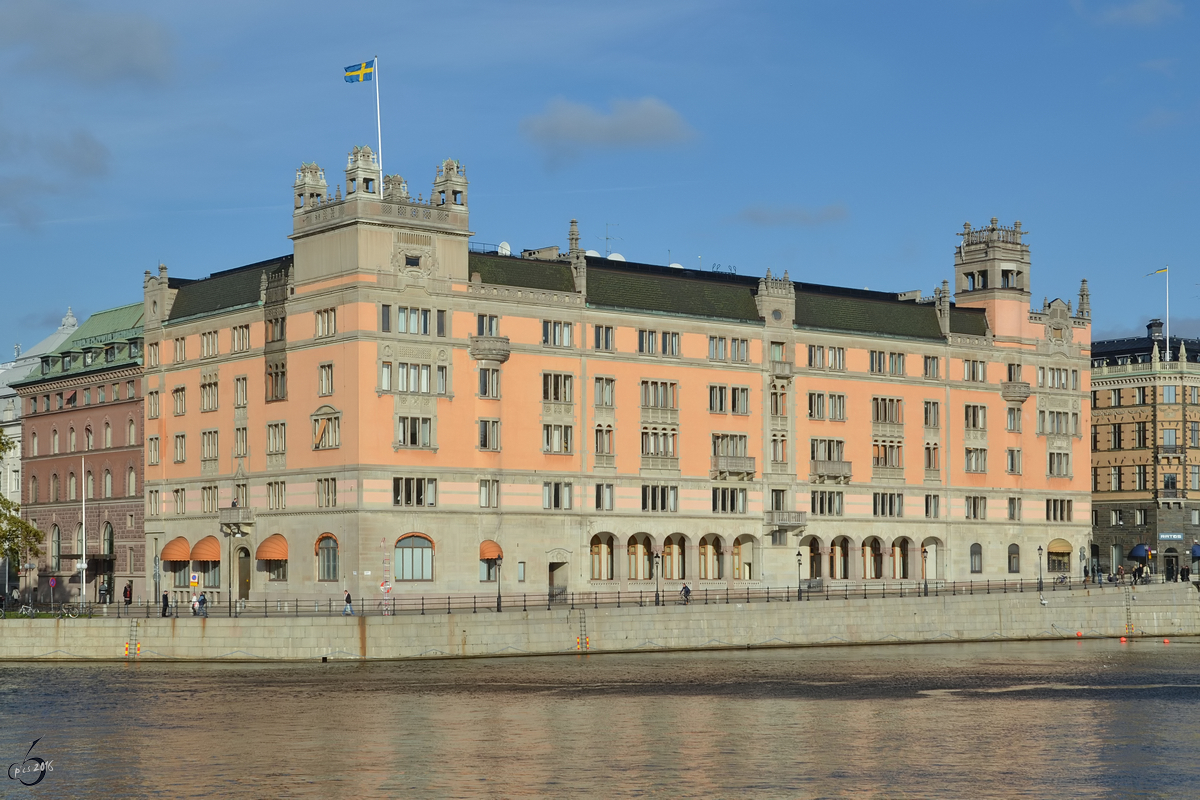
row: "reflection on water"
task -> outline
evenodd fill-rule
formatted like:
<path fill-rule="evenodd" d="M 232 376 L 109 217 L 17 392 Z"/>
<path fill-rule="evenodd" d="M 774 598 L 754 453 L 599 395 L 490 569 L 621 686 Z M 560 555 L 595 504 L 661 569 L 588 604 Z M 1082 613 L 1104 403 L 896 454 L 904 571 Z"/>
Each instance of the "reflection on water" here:
<path fill-rule="evenodd" d="M 1109 641 L 983 644 L 325 665 L 0 664 L 0 762 L 22 759 L 31 739 L 42 736 L 37 752 L 56 768 L 36 790 L 6 780 L 0 796 L 115 797 L 631 797 L 1194 797 L 1199 789 L 1200 738 L 1191 722 L 1200 700 L 1200 642 L 1121 644 Z"/>

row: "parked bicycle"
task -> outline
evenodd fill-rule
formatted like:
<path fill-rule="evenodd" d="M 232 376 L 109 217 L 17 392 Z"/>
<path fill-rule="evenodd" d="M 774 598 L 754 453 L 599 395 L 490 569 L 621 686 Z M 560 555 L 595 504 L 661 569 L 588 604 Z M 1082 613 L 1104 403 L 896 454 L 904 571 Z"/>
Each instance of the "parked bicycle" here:
<path fill-rule="evenodd" d="M 85 604 L 62 604 L 57 615 L 59 619 L 66 618 L 76 619 L 80 616 L 92 617 L 92 606 Z"/>

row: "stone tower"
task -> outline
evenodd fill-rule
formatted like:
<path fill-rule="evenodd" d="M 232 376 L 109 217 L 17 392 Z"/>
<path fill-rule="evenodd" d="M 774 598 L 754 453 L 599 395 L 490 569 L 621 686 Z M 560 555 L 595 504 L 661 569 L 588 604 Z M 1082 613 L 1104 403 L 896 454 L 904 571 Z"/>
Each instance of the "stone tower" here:
<path fill-rule="evenodd" d="M 1030 295 L 1030 247 L 1021 240 L 1025 232 L 1018 220 L 1010 227 L 1000 226 L 994 216 L 988 226 L 973 229 L 970 223 L 963 223 L 962 241 L 955 254 L 955 303 L 960 306 L 986 309 L 991 331 L 997 336 L 1019 336 L 1023 334 L 1029 311 Z"/>

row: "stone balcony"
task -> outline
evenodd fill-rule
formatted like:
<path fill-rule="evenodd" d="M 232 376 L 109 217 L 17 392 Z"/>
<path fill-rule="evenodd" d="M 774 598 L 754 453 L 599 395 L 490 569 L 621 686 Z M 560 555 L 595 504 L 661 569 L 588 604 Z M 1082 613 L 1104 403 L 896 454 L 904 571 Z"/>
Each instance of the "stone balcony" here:
<path fill-rule="evenodd" d="M 792 379 L 794 372 L 794 366 L 792 362 L 788 361 L 770 361 L 770 370 L 773 377 L 779 379 Z"/>
<path fill-rule="evenodd" d="M 795 529 L 807 527 L 807 512 L 803 511 L 779 511 L 769 510 L 764 512 L 764 522 L 767 526 L 782 529 Z"/>
<path fill-rule="evenodd" d="M 813 460 L 810 465 L 810 478 L 817 483 L 831 482 L 840 483 L 849 483 L 852 476 L 852 465 L 851 461 L 831 460 Z"/>
<path fill-rule="evenodd" d="M 904 434 L 904 427 L 903 423 L 884 422 L 872 421 L 872 436 L 893 439 L 903 438 Z"/>
<path fill-rule="evenodd" d="M 508 337 L 496 336 L 468 336 L 468 348 L 470 356 L 476 361 L 490 361 L 498 363 L 504 363 L 509 359 L 511 351 L 510 341 Z"/>
<path fill-rule="evenodd" d="M 679 410 L 670 408 L 648 407 L 641 407 L 641 422 L 649 424 L 678 424 L 679 420 Z"/>
<path fill-rule="evenodd" d="M 641 458 L 641 470 L 647 470 L 670 471 L 679 472 L 679 457 L 643 455 Z"/>
<path fill-rule="evenodd" d="M 1029 383 L 1025 382 L 1001 382 L 1001 395 L 1005 401 L 1022 403 L 1031 395 L 1031 387 Z"/>
<path fill-rule="evenodd" d="M 872 472 L 872 479 L 893 482 L 904 482 L 904 468 L 897 466 L 885 466 L 873 465 Z"/>
<path fill-rule="evenodd" d="M 222 532 L 234 535 L 242 535 L 248 533 L 255 521 L 255 513 L 253 508 L 246 507 L 219 508 L 219 524 Z"/>
<path fill-rule="evenodd" d="M 611 454 L 596 454 L 594 457 L 594 467 L 600 469 L 615 469 L 615 455 Z"/>
<path fill-rule="evenodd" d="M 756 459 L 752 457 L 726 456 L 717 455 L 711 457 L 711 471 L 715 477 L 734 474 L 748 476 L 753 476 L 756 471 Z"/>

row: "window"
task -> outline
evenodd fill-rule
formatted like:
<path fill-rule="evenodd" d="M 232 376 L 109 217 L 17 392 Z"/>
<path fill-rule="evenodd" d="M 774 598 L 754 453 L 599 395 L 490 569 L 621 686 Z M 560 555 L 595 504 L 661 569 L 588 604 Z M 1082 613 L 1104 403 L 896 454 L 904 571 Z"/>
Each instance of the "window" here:
<path fill-rule="evenodd" d="M 147 460 L 150 465 L 156 465 L 160 463 L 160 441 L 159 437 L 155 436 L 147 438 Z"/>
<path fill-rule="evenodd" d="M 564 403 L 573 403 L 573 375 L 561 373 L 543 373 L 542 378 L 543 400 Z"/>
<path fill-rule="evenodd" d="M 174 414 L 178 416 L 186 414 L 186 393 L 185 388 L 179 387 L 172 391 Z"/>
<path fill-rule="evenodd" d="M 543 321 L 542 345 L 567 348 L 572 347 L 572 340 L 573 324 L 569 322 L 549 321 Z"/>
<path fill-rule="evenodd" d="M 738 362 L 749 362 L 748 345 L 748 340 L 735 338 L 730 340 L 730 350 L 731 360 Z"/>
<path fill-rule="evenodd" d="M 333 394 L 334 388 L 333 374 L 334 368 L 332 364 L 323 364 L 318 366 L 318 396 L 325 396 Z"/>
<path fill-rule="evenodd" d="M 712 434 L 712 456 L 725 456 L 746 457 L 748 453 L 748 436 L 741 434 Z"/>
<path fill-rule="evenodd" d="M 615 378 L 596 378 L 594 386 L 595 392 L 594 402 L 596 407 L 605 407 L 609 408 L 614 407 L 615 401 Z"/>
<path fill-rule="evenodd" d="M 726 337 L 721 337 L 709 336 L 709 352 L 708 356 L 710 360 L 714 360 L 723 361 L 727 360 L 727 349 L 728 345 Z"/>
<path fill-rule="evenodd" d="M 419 448 L 432 447 L 432 419 L 423 417 L 397 417 L 397 443 L 398 447 Z"/>
<path fill-rule="evenodd" d="M 432 478 L 396 477 L 393 481 L 393 502 L 395 506 L 418 507 L 436 507 L 437 501 L 437 480 Z"/>
<path fill-rule="evenodd" d="M 965 518 L 971 520 L 982 520 L 986 519 L 987 504 L 987 498 L 984 496 L 967 496 L 964 498 Z"/>
<path fill-rule="evenodd" d="M 600 510 L 609 511 L 613 510 L 614 504 L 614 484 L 609 484 L 599 483 L 595 485 L 595 509 Z"/>
<path fill-rule="evenodd" d="M 940 405 L 938 401 L 924 401 L 924 427 L 934 429 L 940 428 Z"/>
<path fill-rule="evenodd" d="M 313 432 L 313 449 L 334 449 L 340 447 L 340 414 L 328 414 L 312 418 Z"/>
<path fill-rule="evenodd" d="M 432 542 L 426 537 L 414 534 L 401 537 L 395 547 L 395 578 L 399 581 L 433 581 L 433 562 L 434 550 Z"/>
<path fill-rule="evenodd" d="M 495 337 L 499 336 L 498 323 L 498 317 L 495 315 L 481 314 L 477 314 L 477 336 L 484 336 Z"/>
<path fill-rule="evenodd" d="M 1050 452 L 1048 455 L 1048 474 L 1053 477 L 1069 477 L 1070 473 L 1070 453 Z"/>
<path fill-rule="evenodd" d="M 243 508 L 248 507 L 248 484 L 244 483 L 238 483 L 234 485 L 233 494 L 233 502 L 239 507 Z"/>
<path fill-rule="evenodd" d="M 742 514 L 747 513 L 747 490 L 743 488 L 721 487 L 712 487 L 712 513 L 737 513 Z"/>
<path fill-rule="evenodd" d="M 611 455 L 614 453 L 613 446 L 613 429 L 611 425 L 602 424 L 596 426 L 595 433 L 595 453 L 598 455 Z"/>
<path fill-rule="evenodd" d="M 715 413 L 725 413 L 727 409 L 727 386 L 709 385 L 709 411 Z"/>
<path fill-rule="evenodd" d="M 332 508 L 337 506 L 337 478 L 320 478 L 316 480 L 317 502 L 318 507 L 323 507 Z"/>
<path fill-rule="evenodd" d="M 392 389 L 392 364 L 389 362 L 382 362 L 380 365 L 380 375 L 379 386 L 381 391 L 389 393 Z M 482 376 L 483 370 L 480 371 Z"/>
<path fill-rule="evenodd" d="M 895 398 L 872 397 L 872 422 L 893 423 L 897 424 L 902 422 L 902 400 Z"/>
<path fill-rule="evenodd" d="M 217 486 L 206 486 L 201 488 L 201 509 L 202 513 L 217 513 Z"/>
<path fill-rule="evenodd" d="M 973 405 L 969 404 L 964 406 L 965 416 L 965 428 L 968 430 L 986 430 L 986 407 L 981 405 Z"/>
<path fill-rule="evenodd" d="M 1016 448 L 1008 448 L 1006 451 L 1006 472 L 1009 474 L 1021 474 L 1021 450 Z"/>
<path fill-rule="evenodd" d="M 674 512 L 678 510 L 678 488 L 670 485 L 641 485 L 641 511 L 646 512 Z"/>
<path fill-rule="evenodd" d="M 446 319 L 446 313 L 443 309 L 436 311 L 436 335 L 439 337 L 447 337 Z"/>
<path fill-rule="evenodd" d="M 781 389 L 775 387 L 770 393 L 770 414 L 773 416 L 787 416 L 787 392 Z"/>
<path fill-rule="evenodd" d="M 231 331 L 231 352 L 236 353 L 250 350 L 250 345 L 249 324 L 232 326 Z"/>
<path fill-rule="evenodd" d="M 982 548 L 980 544 L 975 543 L 970 546 L 970 569 L 971 573 L 982 573 Z"/>
<path fill-rule="evenodd" d="M 174 463 L 181 463 L 186 461 L 186 434 L 176 434 L 174 438 Z"/>
<path fill-rule="evenodd" d="M 901 376 L 906 375 L 905 366 L 905 355 L 901 353 L 888 353 L 889 370 L 889 374 Z"/>
<path fill-rule="evenodd" d="M 234 431 L 235 435 L 234 446 L 234 457 L 248 457 L 248 429 L 245 427 L 235 427 Z"/>
<path fill-rule="evenodd" d="M 200 334 L 201 346 L 201 358 L 215 357 L 219 354 L 218 334 L 215 330 L 210 332 L 205 332 Z"/>
<path fill-rule="evenodd" d="M 572 506 L 572 497 L 573 491 L 572 484 L 568 482 L 543 482 L 543 509 L 554 509 L 569 510 Z"/>
<path fill-rule="evenodd" d="M 174 341 L 174 363 L 180 363 L 186 361 L 186 338 L 176 338 Z"/>
<path fill-rule="evenodd" d="M 481 367 L 479 370 L 479 397 L 487 399 L 499 399 L 500 395 L 500 370 L 495 368 L 485 368 Z"/>
<path fill-rule="evenodd" d="M 808 395 L 808 419 L 825 419 L 825 397 L 824 393 L 818 393 L 810 392 Z"/>
<path fill-rule="evenodd" d="M 977 382 L 986 382 L 986 362 L 971 360 L 963 360 L 964 370 L 964 381 Z"/>
<path fill-rule="evenodd" d="M 184 515 L 186 512 L 186 489 L 180 488 L 172 491 L 173 499 L 174 513 L 177 515 Z"/>
<path fill-rule="evenodd" d="M 827 356 L 828 368 L 831 370 L 845 371 L 845 348 L 841 347 L 829 347 L 827 350 Z"/>
<path fill-rule="evenodd" d="M 159 343 L 151 343 L 147 348 L 147 366 L 152 367 L 158 367 L 160 364 L 159 347 Z"/>
<path fill-rule="evenodd" d="M 1072 521 L 1073 501 L 1068 499 L 1046 499 L 1046 521 L 1068 522 Z"/>
<path fill-rule="evenodd" d="M 1018 407 L 1007 407 L 1006 430 L 1012 432 L 1020 432 L 1022 428 L 1021 423 L 1021 409 Z"/>
<path fill-rule="evenodd" d="M 318 581 L 336 581 L 340 578 L 339 567 L 339 548 L 337 540 L 331 535 L 322 535 L 317 543 Z"/>
<path fill-rule="evenodd" d="M 202 382 L 200 385 L 200 408 L 201 412 L 209 412 L 217 410 L 218 402 L 218 383 L 213 379 L 211 382 Z"/>
<path fill-rule="evenodd" d="M 208 430 L 201 433 L 202 452 L 201 457 L 202 461 L 210 461 L 218 458 L 218 431 L 214 430 Z"/>
<path fill-rule="evenodd" d="M 1019 521 L 1021 518 L 1021 512 L 1022 498 L 1018 497 L 1007 497 L 1008 519 L 1011 521 Z"/>
<path fill-rule="evenodd" d="M 136 426 L 134 420 L 130 419 L 127 423 L 127 427 L 126 446 L 132 446 L 136 444 Z M 72 447 L 72 451 L 74 451 L 74 432 L 72 429 L 71 433 Z"/>
<path fill-rule="evenodd" d="M 886 372 L 887 362 L 887 354 L 883 351 L 869 350 L 869 371 L 873 374 L 882 374 Z"/>
<path fill-rule="evenodd" d="M 815 461 L 844 461 L 844 441 L 839 439 L 831 439 L 815 438 L 810 440 L 810 458 Z"/>
<path fill-rule="evenodd" d="M 815 516 L 843 516 L 843 492 L 835 491 L 813 490 L 810 496 L 810 505 L 811 513 Z"/>
<path fill-rule="evenodd" d="M 1018 545 L 1014 543 L 1009 545 L 1008 550 L 1008 572 L 1011 574 L 1020 574 L 1020 550 Z"/>
<path fill-rule="evenodd" d="M 828 414 L 828 418 L 833 421 L 846 421 L 846 396 L 843 394 L 836 394 L 830 393 L 828 396 L 828 402 L 827 406 Z"/>
<path fill-rule="evenodd" d="M 236 408 L 245 408 L 247 405 L 247 399 L 248 395 L 247 388 L 247 377 L 237 377 L 234 382 L 235 392 L 235 397 L 234 402 Z"/>
<path fill-rule="evenodd" d="M 938 379 L 940 376 L 940 358 L 935 356 L 923 356 L 923 376 L 928 379 Z"/>
<path fill-rule="evenodd" d="M 94 438 L 92 429 L 89 427 L 85 429 L 85 449 L 91 452 L 94 448 Z M 36 454 L 36 439 L 34 445 L 35 456 Z"/>
<path fill-rule="evenodd" d="M 746 387 L 735 387 L 731 388 L 730 394 L 731 404 L 731 409 L 733 414 L 746 415 L 750 414 L 750 390 Z"/>
<path fill-rule="evenodd" d="M 807 345 L 807 367 L 814 369 L 825 369 L 825 349 L 823 346 L 811 345 Z"/>
<path fill-rule="evenodd" d="M 285 317 L 281 316 L 265 321 L 265 338 L 267 342 L 283 341 L 285 337 L 286 321 Z"/>
<path fill-rule="evenodd" d="M 903 493 L 881 493 L 877 492 L 873 494 L 873 516 L 880 517 L 903 517 Z"/>
<path fill-rule="evenodd" d="M 286 483 L 281 481 L 267 482 L 268 508 L 272 510 L 281 510 L 286 509 Z"/>
<path fill-rule="evenodd" d="M 680 347 L 680 334 L 675 332 L 661 332 L 661 351 L 662 355 L 672 357 L 677 357 L 681 354 Z"/>
<path fill-rule="evenodd" d="M 615 343 L 614 330 L 612 326 L 608 326 L 594 325 L 594 349 L 599 350 L 611 351 L 615 349 Z"/>
<path fill-rule="evenodd" d="M 479 507 L 484 508 L 495 508 L 499 506 L 500 482 L 498 479 L 481 479 L 479 482 Z"/>
<path fill-rule="evenodd" d="M 573 450 L 573 425 L 543 424 L 543 452 L 550 454 L 570 454 Z"/>
<path fill-rule="evenodd" d="M 637 352 L 645 354 L 653 354 L 657 352 L 657 332 L 653 330 L 638 329 L 638 341 Z"/>
<path fill-rule="evenodd" d="M 110 424 L 106 422 L 103 429 L 104 435 L 104 448 L 112 448 L 112 429 Z M 57 439 L 55 442 L 55 452 L 57 452 Z M 57 432 L 55 432 L 55 439 L 57 436 Z"/>
<path fill-rule="evenodd" d="M 897 442 L 875 440 L 872 446 L 872 466 L 877 467 L 888 467 L 897 468 L 902 467 L 902 444 Z"/>
<path fill-rule="evenodd" d="M 151 490 L 147 492 L 148 514 L 151 516 L 157 516 L 161 514 L 160 491 L 158 490 Z"/>
<path fill-rule="evenodd" d="M 1041 428 L 1040 433 L 1045 434 L 1054 434 L 1063 435 L 1071 433 L 1070 417 L 1068 412 L 1057 412 L 1053 411 L 1047 412 L 1039 411 L 1039 425 Z"/>
<path fill-rule="evenodd" d="M 160 400 L 158 391 L 147 392 L 146 398 L 147 418 L 154 419 L 159 418 L 160 412 Z"/>
<path fill-rule="evenodd" d="M 266 370 L 266 401 L 273 401 L 286 400 L 287 396 L 286 369 L 286 363 L 282 362 L 269 363 Z"/>
<path fill-rule="evenodd" d="M 987 472 L 986 461 L 987 450 L 980 448 L 965 448 L 964 470 L 967 472 L 979 473 Z"/>
<path fill-rule="evenodd" d="M 773 434 L 770 443 L 770 456 L 772 463 L 781 464 L 786 464 L 788 461 L 788 449 L 786 436 L 782 434 Z"/>
<path fill-rule="evenodd" d="M 927 494 L 925 497 L 925 517 L 932 519 L 940 518 L 940 496 L 935 494 Z"/>
<path fill-rule="evenodd" d="M 272 423 L 267 425 L 267 454 L 281 454 L 286 452 L 286 423 L 282 422 Z"/>
<path fill-rule="evenodd" d="M 482 419 L 478 421 L 479 435 L 479 450 L 499 451 L 500 447 L 499 427 L 501 422 L 497 419 Z"/>
<path fill-rule="evenodd" d="M 940 468 L 939 447 L 936 443 L 926 443 L 924 447 L 924 468 L 927 470 L 937 470 Z"/>
<path fill-rule="evenodd" d="M 315 311 L 315 338 L 326 337 L 336 334 L 336 309 L 327 309 Z"/>
<path fill-rule="evenodd" d="M 1120 526 L 1124 524 L 1123 514 L 1123 510 L 1118 509 L 1110 511 L 1110 526 Z"/>

